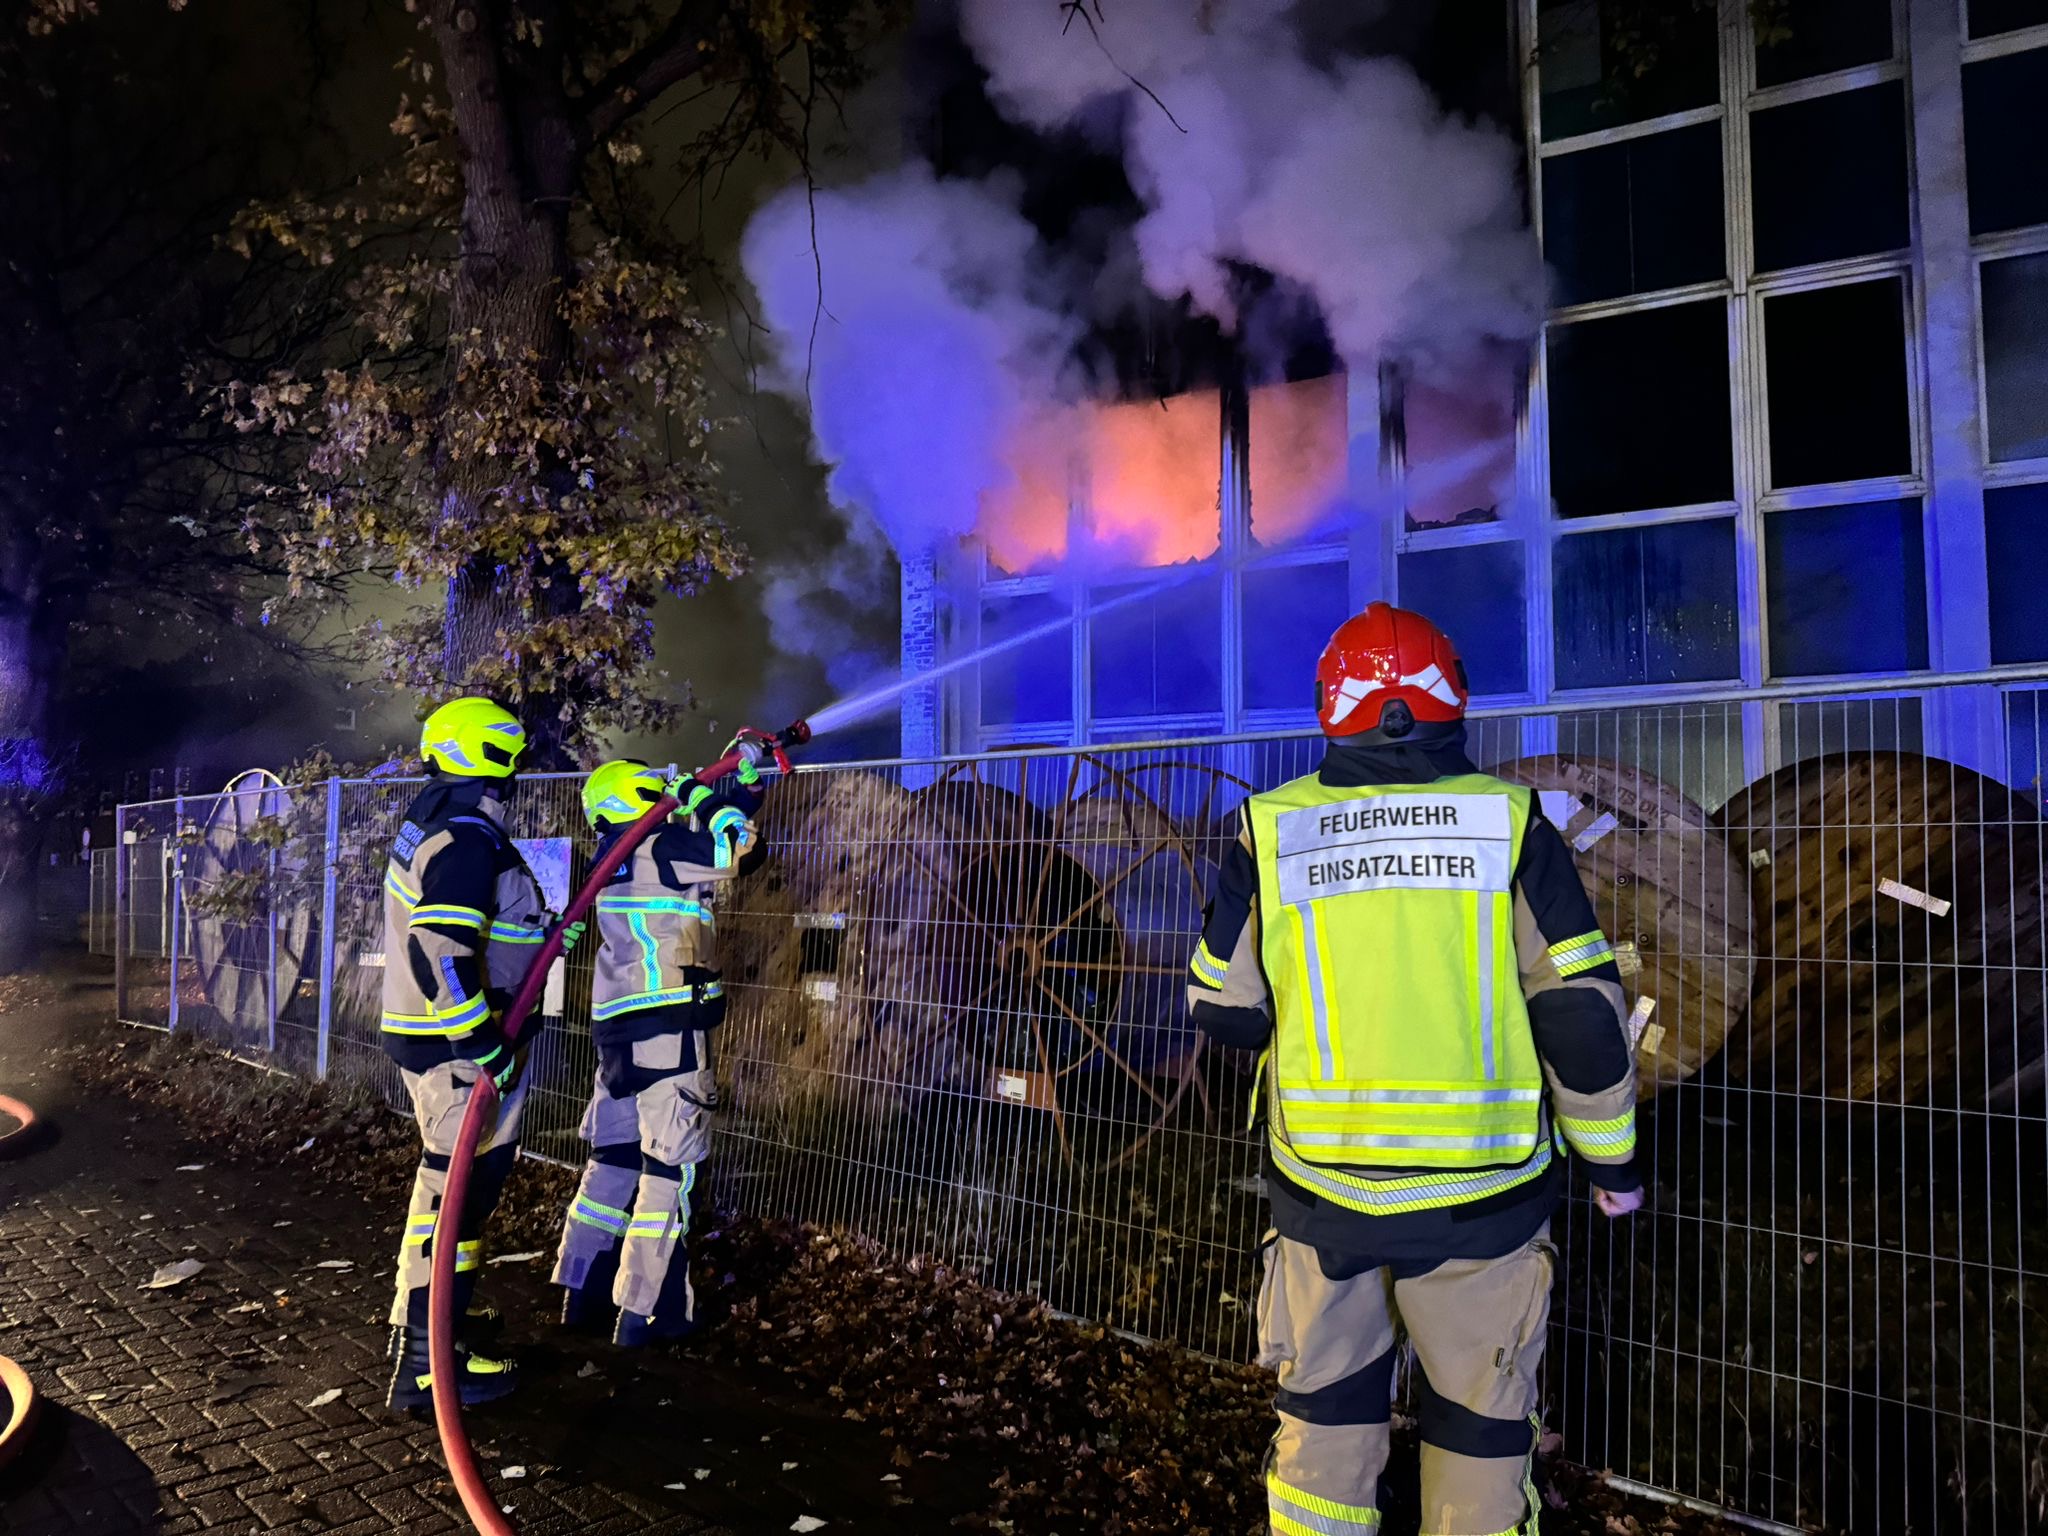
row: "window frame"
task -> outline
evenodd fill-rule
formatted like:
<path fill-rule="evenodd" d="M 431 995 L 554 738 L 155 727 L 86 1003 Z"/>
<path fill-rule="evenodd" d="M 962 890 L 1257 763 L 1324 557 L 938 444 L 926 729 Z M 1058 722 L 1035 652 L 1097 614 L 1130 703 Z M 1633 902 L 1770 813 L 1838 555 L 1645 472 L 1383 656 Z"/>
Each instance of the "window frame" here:
<path fill-rule="evenodd" d="M 2048 255 L 2048 222 L 1968 238 L 1970 301 L 1976 356 L 1976 449 L 1984 491 L 2048 483 L 2048 455 L 2001 462 L 1992 459 L 1988 353 L 1984 328 L 1983 270 L 1986 263 L 2018 257 Z M 1968 0 L 1957 0 L 1962 66 L 2037 51 L 2048 51 L 2048 23 L 1979 39 L 1969 37 Z M 2039 664 L 1993 662 L 1991 671 L 2039 671 Z M 2010 706 L 2003 708 L 2000 723 L 2010 733 Z M 1989 548 L 1986 520 L 1987 560 L 1996 556 Z M 1987 623 L 1990 596 L 1986 594 Z M 2002 690 L 2004 698 L 2015 690 Z"/>
<path fill-rule="evenodd" d="M 1890 3 L 1892 50 L 1888 59 L 1770 86 L 1756 84 L 1754 29 L 1746 6 L 1724 6 L 1720 34 L 1720 99 L 1714 106 L 1547 142 L 1542 135 L 1538 0 L 1517 0 L 1525 47 L 1524 98 L 1532 224 L 1542 239 L 1542 177 L 1547 160 L 1582 149 L 1713 120 L 1721 124 L 1726 275 L 1722 280 L 1550 310 L 1545 317 L 1531 388 L 1532 493 L 1544 526 L 1530 548 L 1529 581 L 1543 583 L 1545 602 L 1529 604 L 1531 666 L 1550 670 L 1555 541 L 1606 529 L 1732 516 L 1736 538 L 1739 686 L 1760 687 L 1776 679 L 1769 655 L 1769 599 L 1765 570 L 1767 518 L 1808 508 L 1917 497 L 1930 508 L 1930 439 L 1923 257 L 1920 245 L 1761 273 L 1756 269 L 1752 124 L 1756 112 L 1895 82 L 1906 95 L 1907 228 L 1921 231 L 1918 114 L 1913 88 L 1914 35 L 1907 0 Z M 1550 338 L 1561 325 L 1707 299 L 1721 299 L 1727 311 L 1734 492 L 1731 501 L 1568 520 L 1554 516 L 1550 503 L 1547 420 Z M 1820 485 L 1779 487 L 1772 484 L 1765 306 L 1771 297 L 1881 278 L 1901 278 L 1910 472 Z M 1546 674 L 1540 694 L 1551 703 L 1602 705 L 1672 701 L 1729 687 L 1729 682 L 1620 689 L 1562 689 Z M 1779 753 L 1775 711 L 1745 705 L 1744 750 L 1752 777 L 1767 771 Z M 1938 654 L 1938 606 L 1930 577 L 1927 593 L 1930 665 Z M 1923 509 L 1923 550 L 1930 573 L 1938 556 L 1933 515 Z"/>
<path fill-rule="evenodd" d="M 1355 499 L 1374 511 L 1343 540 L 1262 552 L 1251 546 L 1241 424 L 1222 433 L 1223 711 L 1202 729 L 1312 728 L 1310 711 L 1248 711 L 1243 704 L 1242 572 L 1250 558 L 1262 565 L 1349 560 L 1354 607 L 1378 595 L 1398 599 L 1401 554 L 1514 539 L 1523 545 L 1528 689 L 1483 700 L 1492 709 L 1682 704 L 1697 695 L 1782 683 L 1769 660 L 1765 548 L 1769 518 L 1816 507 L 1919 497 L 1922 505 L 1930 668 L 1919 676 L 1983 670 L 1971 642 L 1972 602 L 1985 622 L 1983 554 L 1963 526 L 1981 489 L 2048 481 L 2048 457 L 1991 465 L 1982 322 L 1983 262 L 2048 252 L 2048 224 L 1974 239 L 1942 189 L 1961 170 L 1962 96 L 1915 87 L 1922 70 L 1938 83 L 1962 64 L 2048 47 L 2048 24 L 1972 41 L 1967 34 L 1967 0 L 1944 6 L 1891 0 L 1891 58 L 1764 88 L 1756 85 L 1754 33 L 1746 5 L 1724 3 L 1717 38 L 1720 96 L 1710 104 L 1547 142 L 1542 135 L 1538 0 L 1511 0 L 1519 31 L 1529 221 L 1542 239 L 1544 165 L 1552 158 L 1708 122 L 1720 125 L 1725 276 L 1712 281 L 1547 310 L 1533 348 L 1516 416 L 1516 492 L 1493 523 L 1406 530 L 1399 369 L 1382 363 L 1378 378 L 1351 376 L 1349 470 Z M 1549 346 L 1554 327 L 1672 304 L 1720 300 L 1727 320 L 1734 496 L 1727 501 L 1567 520 L 1551 514 L 1548 426 Z M 1723 683 L 1569 690 L 1556 687 L 1552 633 L 1556 540 L 1612 529 L 1721 517 L 1735 520 L 1740 675 Z M 1778 488 L 1771 484 L 1766 305 L 1773 296 L 1879 278 L 1903 279 L 1910 472 L 1827 484 Z M 1892 82 L 1904 89 L 1909 248 L 1759 274 L 1754 263 L 1752 129 L 1755 112 Z M 1110 728 L 1124 735 L 1148 722 L 1095 720 L 1088 688 L 1088 624 L 1075 625 L 1073 742 Z M 1741 729 L 1746 770 L 1755 778 L 1777 764 L 1778 711 L 1750 702 Z M 1981 723 L 1930 714 L 1929 748 L 1968 761 L 1992 745 Z M 980 727 L 972 683 L 962 689 L 963 744 L 1046 738 L 1044 727 Z M 1046 578 L 997 578 L 977 556 L 964 597 L 1024 591 Z M 1525 751 L 1555 747 L 1555 718 L 1533 717 L 1524 724 Z M 1800 687 L 1878 679 L 1877 672 L 1797 679 Z M 1962 344 L 1950 336 L 1965 299 L 1976 325 Z M 1975 465 L 1957 465 L 1957 433 L 1976 441 Z M 1931 352 L 1930 308 L 1943 319 L 1943 339 Z M 1968 401 L 1978 409 L 1975 431 L 1958 426 Z M 1974 358 L 1975 380 L 1956 364 L 1964 345 Z M 978 603 L 955 605 L 978 625 Z"/>

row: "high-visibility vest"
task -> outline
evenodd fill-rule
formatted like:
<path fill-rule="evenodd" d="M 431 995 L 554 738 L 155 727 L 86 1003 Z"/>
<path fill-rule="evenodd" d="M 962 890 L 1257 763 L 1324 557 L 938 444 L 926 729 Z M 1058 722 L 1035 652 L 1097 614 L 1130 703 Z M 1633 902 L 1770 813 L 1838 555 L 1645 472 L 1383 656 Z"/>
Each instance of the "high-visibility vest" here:
<path fill-rule="evenodd" d="M 1418 786 L 1332 788 L 1311 775 L 1250 799 L 1246 811 L 1259 879 L 1261 957 L 1275 1005 L 1268 1120 L 1275 1154 L 1283 1169 L 1367 1168 L 1425 1175 L 1400 1205 L 1451 1203 L 1500 1186 L 1482 1170 L 1522 1170 L 1545 1144 L 1542 1070 L 1529 1024 L 1515 951 L 1512 882 L 1530 812 L 1530 791 L 1477 773 Z"/>

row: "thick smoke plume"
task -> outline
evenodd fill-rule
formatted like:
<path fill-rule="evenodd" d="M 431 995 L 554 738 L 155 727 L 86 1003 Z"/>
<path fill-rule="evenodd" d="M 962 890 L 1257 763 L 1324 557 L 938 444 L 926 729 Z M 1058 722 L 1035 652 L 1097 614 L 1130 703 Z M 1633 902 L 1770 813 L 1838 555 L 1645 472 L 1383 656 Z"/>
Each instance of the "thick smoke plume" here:
<path fill-rule="evenodd" d="M 1227 323 L 1235 320 L 1224 262 L 1242 261 L 1292 280 L 1316 297 L 1340 354 L 1352 368 L 1371 367 L 1386 355 L 1454 356 L 1487 338 L 1530 335 L 1541 305 L 1541 268 L 1523 217 L 1515 146 L 1500 132 L 1447 115 L 1409 67 L 1394 59 L 1309 61 L 1285 0 L 1105 0 L 1084 18 L 1056 0 L 964 0 L 962 29 L 991 78 L 991 92 L 1006 114 L 1046 128 L 1099 118 L 1106 99 L 1131 98 L 1123 147 L 1129 174 L 1148 211 L 1135 232 L 1146 284 L 1164 298 L 1184 294 Z"/>
<path fill-rule="evenodd" d="M 835 501 L 853 518 L 869 517 L 902 553 L 972 532 L 1041 566 L 1117 547 L 1104 536 L 1073 549 L 1043 526 L 1064 516 L 1064 469 L 1046 465 L 1048 442 L 1086 449 L 1071 357 L 1092 316 L 1116 310 L 1121 298 L 1104 285 L 1191 301 L 1257 346 L 1261 317 L 1235 313 L 1231 263 L 1263 268 L 1315 305 L 1348 367 L 1367 370 L 1394 356 L 1448 377 L 1491 338 L 1525 339 L 1540 313 L 1541 269 L 1522 215 L 1515 146 L 1497 130 L 1447 115 L 1408 66 L 1394 59 L 1313 59 L 1285 0 L 1104 0 L 1087 8 L 1092 27 L 1060 0 L 961 0 L 961 25 L 1004 115 L 1035 126 L 1113 135 L 1144 212 L 1120 246 L 1131 255 L 1077 281 L 1072 261 L 1044 247 L 1007 183 L 944 179 L 913 165 L 849 188 L 788 190 L 764 207 L 749 227 L 742 254 L 770 327 L 774 386 L 806 400 Z M 831 656 L 843 631 L 824 616 L 876 573 L 872 542 L 854 538 L 855 569 L 772 576 L 779 642 Z"/>
<path fill-rule="evenodd" d="M 1080 326 L 1050 302 L 1038 236 L 1000 184 L 935 179 L 924 167 L 909 166 L 852 188 L 815 192 L 791 187 L 764 207 L 749 227 L 741 253 L 771 331 L 777 387 L 808 396 L 812 427 L 839 504 L 866 510 L 900 551 L 975 531 L 983 497 L 1011 481 L 1007 450 L 1058 395 L 1059 378 Z"/>

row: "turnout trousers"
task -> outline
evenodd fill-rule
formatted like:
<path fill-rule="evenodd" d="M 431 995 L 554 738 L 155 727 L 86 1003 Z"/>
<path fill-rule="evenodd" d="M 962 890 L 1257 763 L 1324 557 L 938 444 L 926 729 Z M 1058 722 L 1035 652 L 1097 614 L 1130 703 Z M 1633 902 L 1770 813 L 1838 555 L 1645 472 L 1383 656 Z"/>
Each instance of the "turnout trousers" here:
<path fill-rule="evenodd" d="M 683 1070 L 685 1032 L 670 1032 L 618 1049 L 630 1061 L 602 1064 L 579 1131 L 593 1149 L 565 1221 L 553 1275 L 554 1284 L 578 1290 L 617 1261 L 611 1296 L 619 1311 L 653 1319 L 667 1329 L 686 1328 L 693 1322 L 694 1296 L 688 1284 L 686 1240 L 697 1167 L 707 1156 L 715 1088 L 704 1034 L 694 1032 L 694 1068 Z"/>
<path fill-rule="evenodd" d="M 1392 1384 L 1400 1336 L 1413 1344 L 1415 1405 L 1421 1443 L 1421 1530 L 1428 1536 L 1534 1536 L 1539 1509 L 1530 1467 L 1540 1428 L 1538 1384 L 1553 1272 L 1547 1225 L 1530 1243 L 1500 1258 L 1369 1270 L 1341 1279 L 1328 1278 L 1313 1247 L 1274 1235 L 1268 1240 L 1259 1306 L 1260 1363 L 1278 1372 L 1278 1428 L 1267 1467 L 1270 1529 L 1286 1536 L 1377 1536 L 1379 1481 L 1389 1453 Z"/>
<path fill-rule="evenodd" d="M 452 1151 L 480 1069 L 472 1060 L 453 1060 L 420 1073 L 403 1072 L 422 1142 L 422 1157 L 416 1172 L 399 1259 L 390 1323 L 425 1328 L 433 1246 Z M 482 1230 L 496 1206 L 516 1152 L 529 1078 L 523 1071 L 501 1098 L 495 1128 L 478 1150 L 460 1223 L 455 1316 L 464 1316 L 480 1264 Z"/>

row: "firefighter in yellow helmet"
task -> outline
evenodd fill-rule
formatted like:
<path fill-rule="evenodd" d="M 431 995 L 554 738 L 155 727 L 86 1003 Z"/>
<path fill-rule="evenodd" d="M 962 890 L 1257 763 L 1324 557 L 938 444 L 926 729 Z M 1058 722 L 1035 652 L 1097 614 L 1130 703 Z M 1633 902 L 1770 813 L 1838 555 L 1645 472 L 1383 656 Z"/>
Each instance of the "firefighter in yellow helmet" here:
<path fill-rule="evenodd" d="M 722 794 L 687 778 L 674 785 L 682 806 L 622 864 L 596 904 L 599 939 L 592 993 L 592 1037 L 599 1063 L 593 1093 L 579 1131 L 593 1149 L 565 1220 L 553 1280 L 565 1290 L 563 1323 L 577 1332 L 611 1332 L 615 1342 L 629 1347 L 683 1337 L 696 1326 L 686 1244 L 697 1172 L 708 1151 L 716 1089 L 708 1039 L 726 1010 L 716 951 L 716 896 L 720 886 L 756 865 L 764 850 L 752 820 L 761 803 L 757 751 L 743 759 L 736 786 Z M 636 760 L 601 765 L 586 781 L 582 804 L 604 852 L 665 793 L 665 775 Z"/>
<path fill-rule="evenodd" d="M 1635 1163 L 1635 1076 L 1618 969 L 1564 844 L 1528 790 L 1479 773 L 1464 753 L 1465 672 L 1450 641 L 1422 616 L 1377 602 L 1337 630 L 1317 669 L 1317 711 L 1329 744 L 1320 770 L 1247 801 L 1192 960 L 1191 1017 L 1220 1044 L 1262 1051 L 1266 1178 L 1273 1214 L 1259 1309 L 1261 1362 L 1277 1371 L 1279 1424 L 1266 1475 L 1271 1530 L 1295 1536 L 1377 1536 L 1379 1479 L 1389 1452 L 1390 1391 L 1399 1336 L 1414 1347 L 1424 1533 L 1534 1536 L 1539 1508 L 1529 1472 L 1541 1421 L 1537 1387 L 1554 1269 L 1549 1224 L 1564 1183 L 1564 1148 L 1580 1162 L 1606 1215 L 1621 1216 L 1642 1203 Z"/>
<path fill-rule="evenodd" d="M 516 1150 L 527 1083 L 498 1023 L 543 939 L 549 919 L 539 886 L 507 832 L 505 806 L 528 739 L 517 717 L 495 701 L 470 696 L 444 704 L 427 717 L 420 742 L 430 781 L 410 805 L 391 849 L 385 879 L 381 1040 L 411 1095 L 423 1145 L 400 1251 L 393 1306 L 391 1409 L 417 1413 L 431 1410 L 427 1305 L 433 1243 L 451 1237 L 436 1230 L 453 1144 L 476 1081 L 489 1072 L 502 1093 L 494 1134 L 479 1151 L 458 1234 L 456 1316 L 461 1322 L 457 1352 L 462 1402 L 473 1405 L 503 1396 L 517 1384 L 513 1362 L 470 1347 L 483 1340 L 496 1314 L 472 1306 L 484 1226 L 497 1202 Z"/>

